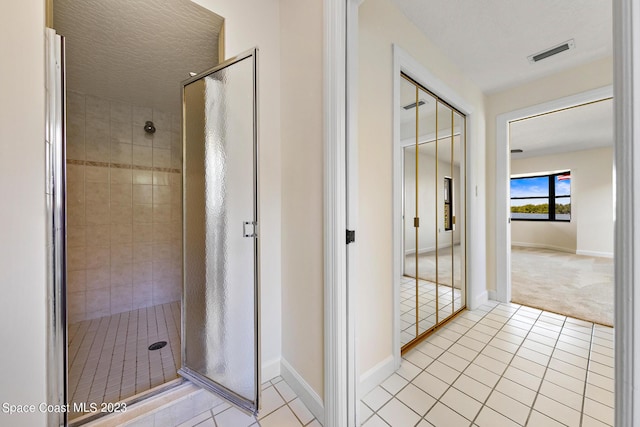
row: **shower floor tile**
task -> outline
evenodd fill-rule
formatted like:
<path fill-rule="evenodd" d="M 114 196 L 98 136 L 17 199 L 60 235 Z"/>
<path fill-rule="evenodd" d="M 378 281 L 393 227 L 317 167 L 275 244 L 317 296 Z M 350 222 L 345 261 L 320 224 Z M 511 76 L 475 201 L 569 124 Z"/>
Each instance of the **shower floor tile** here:
<path fill-rule="evenodd" d="M 80 322 L 70 325 L 68 329 L 68 360 L 69 366 L 68 377 L 70 402 L 78 403 L 97 404 L 104 402 L 117 402 L 177 378 L 177 369 L 180 365 L 180 302 L 173 302 Z M 166 341 L 167 345 L 158 350 L 151 351 L 147 348 L 158 341 Z M 71 419 L 84 414 L 73 412 L 69 414 Z"/>

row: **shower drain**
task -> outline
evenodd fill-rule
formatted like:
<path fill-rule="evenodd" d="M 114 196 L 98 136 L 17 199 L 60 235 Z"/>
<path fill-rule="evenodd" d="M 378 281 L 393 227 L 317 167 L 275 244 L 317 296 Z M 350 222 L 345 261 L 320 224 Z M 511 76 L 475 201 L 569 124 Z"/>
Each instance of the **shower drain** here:
<path fill-rule="evenodd" d="M 150 345 L 148 348 L 149 351 L 157 350 L 161 349 L 166 346 L 167 342 L 165 341 L 160 341 Z"/>

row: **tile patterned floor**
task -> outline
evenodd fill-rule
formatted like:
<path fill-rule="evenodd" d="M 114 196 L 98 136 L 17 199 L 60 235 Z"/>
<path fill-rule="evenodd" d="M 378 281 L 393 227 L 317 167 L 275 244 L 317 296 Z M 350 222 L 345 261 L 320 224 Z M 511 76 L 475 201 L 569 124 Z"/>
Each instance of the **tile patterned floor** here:
<path fill-rule="evenodd" d="M 171 405 L 144 417 L 130 422 L 124 425 L 130 427 L 155 427 L 170 426 L 191 427 L 196 426 L 205 427 L 322 427 L 321 425 L 281 377 L 265 382 L 262 386 L 262 409 L 259 417 L 255 418 L 244 413 L 205 390 L 201 390 L 188 398 L 176 402 Z"/>
<path fill-rule="evenodd" d="M 614 421 L 614 352 L 613 329 L 595 324 L 515 304 L 501 304 L 490 302 L 476 311 L 463 313 L 404 356 L 400 369 L 362 399 L 361 418 L 365 427 L 388 426 L 398 427 L 415 426 L 455 427 L 460 426 L 494 427 L 507 426 L 612 426 Z"/>
<path fill-rule="evenodd" d="M 416 287 L 415 279 L 407 276 L 401 278 L 400 300 L 401 318 L 401 345 L 404 345 L 416 337 L 416 322 L 418 319 L 418 335 L 434 326 L 436 322 L 436 303 L 435 299 L 436 291 L 436 285 L 431 282 L 423 280 L 418 280 L 418 294 L 416 298 Z M 445 319 L 453 314 L 453 310 L 459 310 L 462 306 L 462 296 L 460 290 L 446 286 L 439 286 L 438 317 L 439 322 Z M 418 300 L 418 309 L 419 315 L 417 320 L 416 316 L 416 299 Z M 454 306 L 451 305 L 453 299 Z"/>
<path fill-rule="evenodd" d="M 177 302 L 140 309 L 77 323 L 69 326 L 68 336 L 69 344 L 69 394 L 72 402 L 117 402 L 169 381 L 177 378 L 177 369 L 180 365 L 180 306 Z M 167 345 L 160 350 L 149 351 L 147 346 L 158 341 L 167 341 Z M 80 414 L 70 413 L 70 419 L 74 418 Z"/>

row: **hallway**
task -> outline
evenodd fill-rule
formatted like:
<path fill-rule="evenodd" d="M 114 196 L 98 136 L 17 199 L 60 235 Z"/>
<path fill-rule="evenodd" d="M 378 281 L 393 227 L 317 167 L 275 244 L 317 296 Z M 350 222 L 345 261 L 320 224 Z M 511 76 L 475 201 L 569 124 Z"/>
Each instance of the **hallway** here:
<path fill-rule="evenodd" d="M 461 426 L 612 426 L 614 419 L 614 354 L 613 329 L 516 304 L 501 304 L 491 301 L 475 311 L 463 313 L 405 356 L 400 369 L 362 399 L 361 418 L 365 427 L 388 426 L 450 427 Z"/>

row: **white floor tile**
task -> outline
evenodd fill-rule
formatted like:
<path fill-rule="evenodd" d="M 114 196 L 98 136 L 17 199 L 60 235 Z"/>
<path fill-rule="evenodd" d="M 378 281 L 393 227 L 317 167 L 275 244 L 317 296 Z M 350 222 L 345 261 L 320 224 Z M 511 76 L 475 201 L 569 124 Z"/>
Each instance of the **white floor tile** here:
<path fill-rule="evenodd" d="M 610 378 L 598 374 L 594 372 L 589 372 L 587 376 L 587 383 L 595 385 L 609 391 L 614 392 L 614 379 Z"/>
<path fill-rule="evenodd" d="M 286 403 L 277 391 L 274 386 L 272 386 L 262 391 L 262 402 L 259 417 L 260 419 L 265 417 L 279 408 Z"/>
<path fill-rule="evenodd" d="M 597 362 L 595 360 L 591 360 L 589 366 L 589 371 L 594 372 L 605 377 L 613 379 L 615 373 L 615 369 L 613 368 Z"/>
<path fill-rule="evenodd" d="M 577 366 L 552 357 L 548 366 L 549 368 L 559 372 L 562 372 L 577 379 L 582 380 L 586 379 L 587 372 L 585 368 L 581 368 Z"/>
<path fill-rule="evenodd" d="M 377 415 L 374 414 L 374 415 L 365 422 L 362 427 L 389 427 L 389 424 L 388 424 L 381 418 Z"/>
<path fill-rule="evenodd" d="M 509 366 L 504 373 L 503 377 L 508 379 L 516 383 L 526 387 L 534 391 L 537 391 L 542 380 L 542 378 L 523 371 L 519 369 L 512 366 Z"/>
<path fill-rule="evenodd" d="M 464 346 L 457 342 L 447 351 L 457 356 L 465 360 L 465 361 L 470 362 L 476 357 L 480 350 L 474 350 L 468 347 Z"/>
<path fill-rule="evenodd" d="M 473 363 L 478 365 L 493 373 L 498 375 L 502 375 L 508 364 L 500 361 L 496 360 L 481 353 L 481 354 L 477 356 Z"/>
<path fill-rule="evenodd" d="M 457 390 L 462 391 L 476 400 L 480 402 L 484 402 L 491 392 L 491 388 L 484 384 L 468 376 L 463 374 L 453 385 Z"/>
<path fill-rule="evenodd" d="M 285 381 L 279 381 L 279 382 L 275 384 L 275 387 L 279 393 L 286 402 L 289 402 L 297 397 L 295 393 L 288 385 Z"/>
<path fill-rule="evenodd" d="M 383 406 L 377 413 L 384 420 L 391 426 L 413 426 L 419 421 L 421 417 L 411 409 L 394 397 L 393 399 Z"/>
<path fill-rule="evenodd" d="M 438 360 L 436 360 L 424 370 L 433 375 L 448 384 L 452 384 L 455 380 L 460 374 L 460 372 L 450 367 L 443 363 Z"/>
<path fill-rule="evenodd" d="M 403 358 L 401 365 L 398 371 L 396 371 L 397 374 L 410 381 L 416 377 L 422 370 L 414 364 Z"/>
<path fill-rule="evenodd" d="M 536 392 L 509 379 L 503 377 L 498 383 L 495 389 L 500 392 L 515 399 L 520 402 L 530 407 L 535 399 Z"/>
<path fill-rule="evenodd" d="M 566 425 L 573 426 L 578 426 L 580 419 L 580 412 L 572 409 L 543 395 L 538 395 L 534 405 L 534 409 L 543 414 Z"/>
<path fill-rule="evenodd" d="M 611 425 L 607 424 L 588 416 L 589 415 L 584 415 L 582 420 L 582 424 L 581 427 L 611 427 Z"/>
<path fill-rule="evenodd" d="M 424 371 L 411 382 L 433 397 L 439 399 L 441 395 L 445 392 L 449 385 L 431 374 Z"/>
<path fill-rule="evenodd" d="M 474 425 L 480 427 L 493 427 L 523 425 L 538 426 L 578 425 L 582 416 L 584 427 L 613 424 L 613 330 L 563 316 L 513 304 L 499 304 L 492 302 L 473 312 L 465 312 L 419 346 L 419 351 L 410 351 L 397 374 L 385 381 L 384 387 L 393 393 L 400 391 L 392 401 L 392 394 L 380 387 L 377 393 L 366 397 L 371 404 L 386 408 L 384 417 L 379 418 L 382 408 L 376 414 L 368 407 L 361 409 L 369 426 L 383 425 L 383 418 L 392 426 L 416 425 L 413 420 L 423 416 L 417 425 L 423 427 L 436 426 Z M 411 419 L 400 420 L 403 414 L 409 414 Z"/>
<path fill-rule="evenodd" d="M 439 361 L 452 368 L 461 373 L 469 365 L 470 361 L 463 358 L 453 353 L 450 349 L 442 355 L 439 359 Z"/>
<path fill-rule="evenodd" d="M 421 352 L 416 349 L 414 349 L 405 354 L 404 358 L 420 368 L 423 369 L 429 365 L 434 359 Z"/>
<path fill-rule="evenodd" d="M 529 414 L 530 407 L 521 403 L 502 393 L 494 390 L 489 397 L 486 404 L 488 407 L 522 425 L 524 425 Z"/>
<path fill-rule="evenodd" d="M 501 376 L 484 368 L 474 363 L 473 363 L 464 371 L 465 375 L 475 379 L 492 388 L 493 388 Z"/>
<path fill-rule="evenodd" d="M 534 410 L 532 411 L 528 421 L 527 425 L 533 427 L 563 427 L 563 424 Z"/>
<path fill-rule="evenodd" d="M 583 395 L 580 393 L 573 392 L 548 381 L 543 381 L 539 393 L 549 398 L 565 405 L 577 411 L 582 411 Z"/>
<path fill-rule="evenodd" d="M 364 403 L 368 405 L 372 410 L 376 411 L 380 408 L 393 397 L 392 395 L 379 386 L 374 389 L 362 399 Z"/>
<path fill-rule="evenodd" d="M 426 420 L 437 427 L 441 426 L 454 427 L 466 427 L 470 424 L 468 420 L 453 410 L 442 403 L 438 402 L 429 412 L 425 417 Z"/>
<path fill-rule="evenodd" d="M 537 363 L 543 367 L 548 365 L 550 357 L 550 355 L 546 355 L 530 349 L 525 347 L 523 342 L 523 345 L 516 354 L 518 356 L 531 361 Z M 541 348 L 546 347 L 541 344 L 539 345 Z"/>
<path fill-rule="evenodd" d="M 484 406 L 475 421 L 475 424 L 480 427 L 516 427 L 519 425 L 517 423 L 488 407 Z"/>
<path fill-rule="evenodd" d="M 473 420 L 481 408 L 482 404 L 469 396 L 452 387 L 444 394 L 440 401 L 459 414 L 469 420 Z"/>
<path fill-rule="evenodd" d="M 299 420 L 305 425 L 314 419 L 314 416 L 299 398 L 297 398 L 287 404 L 294 413 Z"/>
<path fill-rule="evenodd" d="M 587 384 L 585 396 L 590 399 L 610 407 L 614 409 L 614 393 L 596 386 L 589 384 Z"/>
<path fill-rule="evenodd" d="M 587 398 L 584 403 L 584 413 L 589 416 L 600 421 L 609 425 L 613 425 L 615 416 L 614 415 L 614 410 L 613 408 Z"/>
<path fill-rule="evenodd" d="M 423 416 L 437 400 L 413 384 L 409 384 L 396 395 L 396 398 L 402 402 L 421 416 Z"/>
<path fill-rule="evenodd" d="M 490 341 L 489 346 L 495 348 L 502 350 L 511 354 L 515 354 L 519 347 L 519 343 L 517 344 L 499 338 L 499 334 Z"/>
<path fill-rule="evenodd" d="M 218 427 L 246 427 L 250 425 L 255 423 L 256 419 L 255 418 L 244 413 L 234 407 L 232 407 L 214 416 L 214 418 Z"/>
<path fill-rule="evenodd" d="M 360 403 L 359 414 L 360 420 L 367 420 L 374 412 L 365 404 L 361 402 Z"/>
<path fill-rule="evenodd" d="M 584 392 L 584 381 L 575 378 L 552 369 L 548 369 L 545 375 L 545 381 L 549 381 L 568 390 L 581 394 Z"/>
<path fill-rule="evenodd" d="M 301 427 L 303 426 L 288 406 L 284 406 L 279 409 L 262 419 L 261 419 L 259 423 L 261 427 Z"/>
<path fill-rule="evenodd" d="M 382 382 L 381 386 L 391 394 L 394 395 L 399 392 L 402 388 L 408 384 L 408 381 L 404 378 L 396 373 L 395 373 Z"/>

